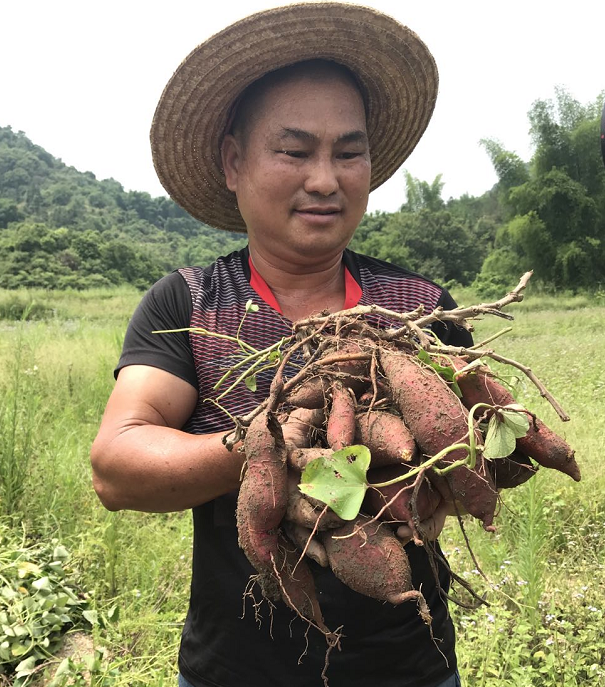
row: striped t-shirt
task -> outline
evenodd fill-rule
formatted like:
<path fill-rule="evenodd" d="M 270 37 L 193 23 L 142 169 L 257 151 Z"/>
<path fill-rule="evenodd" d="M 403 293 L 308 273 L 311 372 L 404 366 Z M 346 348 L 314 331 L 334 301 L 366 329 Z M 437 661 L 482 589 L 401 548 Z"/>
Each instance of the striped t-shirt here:
<path fill-rule="evenodd" d="M 244 592 L 253 570 L 238 545 L 234 514 L 236 494 L 232 492 L 193 509 L 194 525 L 193 575 L 189 610 L 183 634 L 179 659 L 180 672 L 196 687 L 274 686 L 307 687 L 320 684 L 325 655 L 325 641 L 319 633 L 308 628 L 282 603 L 270 611 L 266 602 L 260 609 L 262 620 L 259 628 L 255 608 Z M 144 297 L 129 326 L 118 369 L 131 364 L 148 364 L 174 373 L 198 389 L 200 401 L 183 430 L 197 434 L 231 430 L 233 421 L 219 408 L 207 400 L 216 396 L 214 385 L 239 356 L 237 343 L 192 333 L 152 335 L 152 330 L 200 327 L 216 333 L 235 336 L 260 350 L 291 334 L 291 322 L 281 314 L 273 295 L 251 265 L 247 248 L 220 258 L 208 267 L 183 268 L 159 281 Z M 411 563 L 414 588 L 421 588 L 433 615 L 432 634 L 420 619 L 414 602 L 392 607 L 351 591 L 326 570 L 311 562 L 321 607 L 328 627 L 344 626 L 341 651 L 332 651 L 328 673 L 331 687 L 378 684 L 382 687 L 436 687 L 456 670 L 453 627 L 424 549 L 409 544 L 406 548 Z M 346 250 L 343 257 L 346 274 L 346 307 L 375 304 L 400 312 L 408 312 L 423 304 L 428 312 L 438 306 L 450 309 L 456 305 L 447 291 L 423 277 L 396 266 Z M 268 394 L 273 370 L 257 376 L 256 392 L 241 384 L 220 401 L 232 415 L 241 416 L 255 408 Z M 455 345 L 470 345 L 470 334 L 449 324 L 437 324 L 440 340 Z M 443 564 L 438 566 L 439 586 L 447 592 L 450 578 Z M 244 314 L 249 299 L 259 307 L 257 312 Z M 390 324 L 375 317 L 373 325 Z"/>

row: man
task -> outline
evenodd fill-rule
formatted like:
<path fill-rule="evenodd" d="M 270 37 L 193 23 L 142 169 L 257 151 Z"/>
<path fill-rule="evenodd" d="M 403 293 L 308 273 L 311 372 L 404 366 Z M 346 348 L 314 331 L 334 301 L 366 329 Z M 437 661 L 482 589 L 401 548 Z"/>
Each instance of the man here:
<path fill-rule="evenodd" d="M 232 426 L 230 419 L 212 400 L 213 387 L 232 360 L 237 347 L 226 339 L 184 333 L 156 335 L 152 331 L 197 326 L 263 348 L 291 332 L 291 322 L 322 310 L 336 311 L 360 303 L 375 303 L 399 311 L 454 304 L 446 291 L 424 278 L 345 250 L 365 211 L 369 192 L 396 171 L 421 136 L 433 110 L 437 81 L 431 54 L 415 35 L 391 19 L 366 8 L 336 3 L 298 5 L 260 13 L 225 29 L 191 53 L 171 79 L 158 106 L 152 129 L 152 145 L 157 172 L 171 196 L 193 215 L 219 228 L 248 231 L 249 246 L 204 268 L 184 268 L 163 279 L 146 294 L 129 327 L 116 381 L 92 454 L 95 487 L 105 507 L 159 512 L 194 508 L 194 559 L 190 606 L 179 655 L 181 686 L 320 686 L 325 654 L 325 638 L 308 628 L 283 605 L 260 608 L 261 625 L 250 602 L 242 619 L 242 596 L 253 571 L 237 543 L 234 509 L 244 455 L 225 449 L 221 439 Z M 431 630 L 421 621 L 414 603 L 390 607 L 349 590 L 327 570 L 314 566 L 319 599 L 328 627 L 343 626 L 342 650 L 331 653 L 328 674 L 331 686 L 376 685 L 387 687 L 452 687 L 457 684 L 452 623 L 439 588 L 448 589 L 448 572 L 441 566 L 438 586 L 424 549 L 408 544 L 415 588 L 422 588 L 434 618 Z M 232 415 L 244 415 L 267 396 L 271 375 L 259 375 L 256 392 L 238 387 L 221 402 Z M 283 425 L 286 440 L 302 446 L 307 442 L 307 425 L 293 420 Z M 453 343 L 467 344 L 466 335 L 444 325 L 439 336 Z M 435 535 L 441 530 L 447 508 L 443 503 L 430 521 Z M 260 309 L 242 321 L 248 299 Z"/>

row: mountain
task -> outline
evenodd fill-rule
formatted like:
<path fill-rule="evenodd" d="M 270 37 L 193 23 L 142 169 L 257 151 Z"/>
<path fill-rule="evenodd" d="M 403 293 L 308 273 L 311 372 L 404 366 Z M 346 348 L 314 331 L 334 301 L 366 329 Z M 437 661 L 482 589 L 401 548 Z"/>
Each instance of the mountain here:
<path fill-rule="evenodd" d="M 180 266 L 210 263 L 219 255 L 228 253 L 244 245 L 245 238 L 211 228 L 195 220 L 171 200 L 164 197 L 153 198 L 146 192 L 127 191 L 114 179 L 99 180 L 90 172 L 79 172 L 34 143 L 22 132 L 14 132 L 11 127 L 0 127 L 0 287 L 84 288 L 128 284 L 144 289 L 163 275 Z"/>

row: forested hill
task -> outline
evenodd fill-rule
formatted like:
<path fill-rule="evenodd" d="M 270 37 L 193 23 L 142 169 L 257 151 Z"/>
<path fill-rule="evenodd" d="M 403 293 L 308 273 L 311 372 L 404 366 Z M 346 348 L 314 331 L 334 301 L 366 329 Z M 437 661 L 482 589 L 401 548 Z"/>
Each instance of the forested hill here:
<path fill-rule="evenodd" d="M 127 191 L 114 179 L 98 181 L 91 172 L 78 172 L 33 143 L 21 132 L 16 133 L 9 127 L 0 127 L 0 287 L 84 288 L 129 283 L 143 289 L 174 268 L 185 265 L 210 263 L 217 257 L 245 244 L 245 239 L 238 235 L 213 229 L 195 220 L 167 197 L 153 198 L 146 192 Z"/>
<path fill-rule="evenodd" d="M 534 269 L 534 281 L 550 289 L 605 289 L 605 172 L 600 153 L 599 122 L 604 95 L 584 106 L 563 89 L 557 89 L 553 100 L 536 100 L 527 116 L 535 154 L 526 162 L 494 138 L 480 141 L 498 174 L 498 183 L 482 196 L 443 200 L 441 176 L 430 183 L 406 175 L 402 182 L 402 206 L 398 212 L 366 214 L 351 243 L 353 249 L 419 271 L 442 283 L 472 284 L 484 295 L 501 295 L 504 288 L 514 287 L 523 271 Z M 0 287 L 81 288 L 129 283 L 143 289 L 177 266 L 208 263 L 245 243 L 241 236 L 211 229 L 192 219 L 171 200 L 141 192 L 126 192 L 115 179 L 99 181 L 91 172 L 79 173 L 10 128 L 0 128 Z"/>

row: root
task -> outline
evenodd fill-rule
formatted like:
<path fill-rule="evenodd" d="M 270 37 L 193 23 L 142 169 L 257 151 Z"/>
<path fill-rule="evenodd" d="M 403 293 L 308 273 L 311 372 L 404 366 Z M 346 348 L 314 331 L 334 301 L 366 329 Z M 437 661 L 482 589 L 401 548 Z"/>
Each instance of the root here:
<path fill-rule="evenodd" d="M 330 507 L 327 504 L 320 513 L 310 534 L 305 545 L 297 562 L 292 570 L 292 576 L 293 576 L 298 566 L 303 559 L 307 552 L 309 546 L 313 538 L 316 534 L 322 517 L 326 514 Z"/>
<path fill-rule="evenodd" d="M 254 613 L 254 618 L 260 630 L 262 623 L 261 609 L 263 602 L 267 603 L 269 610 L 270 624 L 269 633 L 272 638 L 273 615 L 273 611 L 275 607 L 274 603 L 267 597 L 263 593 L 260 600 L 257 600 L 254 594 L 254 588 L 257 583 L 262 590 L 263 586 L 260 581 L 261 575 L 251 575 L 245 588 L 242 598 L 242 614 L 239 618 L 244 619 L 246 612 L 246 601 L 250 600 Z"/>

